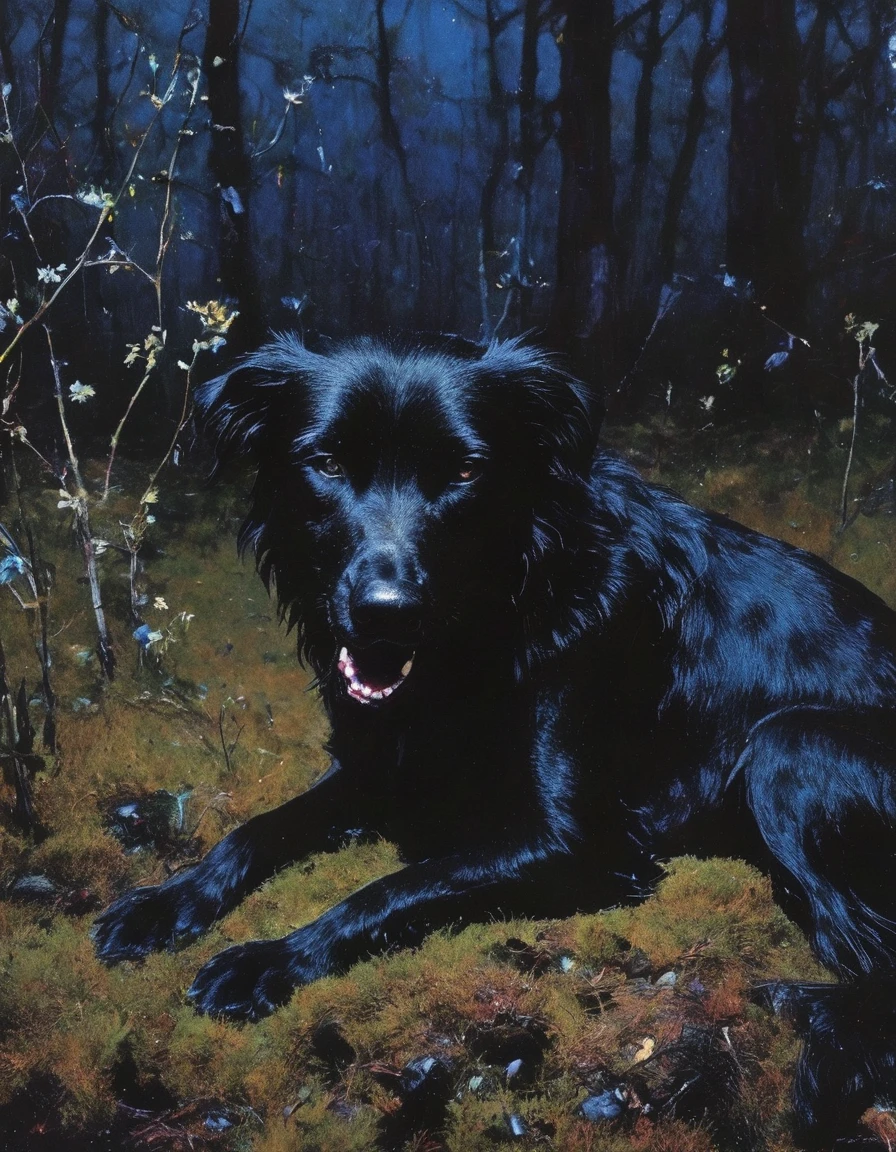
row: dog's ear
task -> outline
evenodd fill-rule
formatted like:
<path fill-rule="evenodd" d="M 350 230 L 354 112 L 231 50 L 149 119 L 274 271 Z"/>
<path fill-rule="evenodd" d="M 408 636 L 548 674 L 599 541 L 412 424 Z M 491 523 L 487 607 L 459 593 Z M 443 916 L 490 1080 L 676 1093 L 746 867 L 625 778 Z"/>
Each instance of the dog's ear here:
<path fill-rule="evenodd" d="M 570 474 L 583 475 L 589 471 L 594 457 L 603 406 L 584 383 L 571 375 L 548 353 L 538 348 L 524 345 L 519 338 L 491 344 L 479 362 L 481 371 L 500 384 L 501 405 L 504 410 L 504 419 L 515 424 L 523 423 L 529 440 L 553 469 Z"/>
<path fill-rule="evenodd" d="M 326 359 L 306 349 L 294 334 L 280 334 L 270 343 L 241 358 L 226 372 L 200 386 L 193 395 L 200 426 L 214 443 L 218 466 L 247 455 L 258 459 L 273 437 L 283 434 L 284 427 L 297 430 L 310 378 L 319 372 Z"/>

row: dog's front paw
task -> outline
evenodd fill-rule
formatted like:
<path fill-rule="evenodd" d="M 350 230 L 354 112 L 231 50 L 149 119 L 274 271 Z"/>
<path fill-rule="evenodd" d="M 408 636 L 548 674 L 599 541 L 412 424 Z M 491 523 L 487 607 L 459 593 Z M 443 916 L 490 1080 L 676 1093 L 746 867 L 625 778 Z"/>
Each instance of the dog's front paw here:
<path fill-rule="evenodd" d="M 190 941 L 208 928 L 215 919 L 217 907 L 202 895 L 196 886 L 185 880 L 178 882 L 169 881 L 166 885 L 136 888 L 120 897 L 98 916 L 90 931 L 98 957 L 108 964 L 128 959 L 138 959 L 150 952 Z"/>
<path fill-rule="evenodd" d="M 288 1001 L 295 988 L 309 979 L 294 950 L 290 948 L 286 940 L 254 941 L 229 948 L 215 956 L 201 968 L 188 992 L 189 999 L 198 1011 L 209 1015 L 254 1021 L 270 1014 Z"/>

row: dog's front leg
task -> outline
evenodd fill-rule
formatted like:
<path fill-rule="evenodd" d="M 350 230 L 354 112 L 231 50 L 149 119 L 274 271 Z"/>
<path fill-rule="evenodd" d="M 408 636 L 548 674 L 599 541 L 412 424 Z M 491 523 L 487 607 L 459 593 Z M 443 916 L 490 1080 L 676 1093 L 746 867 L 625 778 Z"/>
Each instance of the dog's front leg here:
<path fill-rule="evenodd" d="M 558 849 L 525 847 L 499 852 L 474 851 L 411 865 L 399 872 L 366 885 L 313 922 L 283 938 L 271 941 L 254 941 L 222 951 L 200 970 L 188 995 L 199 1011 L 241 1019 L 256 1019 L 269 1013 L 289 998 L 295 987 L 331 973 L 342 971 L 357 960 L 397 945 L 418 942 L 427 931 L 467 918 L 531 907 L 531 893 L 545 886 L 552 872 L 571 858 Z"/>
<path fill-rule="evenodd" d="M 336 847 L 340 830 L 352 826 L 359 799 L 357 784 L 346 787 L 342 770 L 334 763 L 326 774 L 309 790 L 275 809 L 252 818 L 220 841 L 198 864 L 177 872 L 162 885 L 136 888 L 120 897 L 99 916 L 90 931 L 99 957 L 109 963 L 140 957 L 151 951 L 191 940 L 239 903 L 245 895 L 284 866 L 312 852 Z"/>

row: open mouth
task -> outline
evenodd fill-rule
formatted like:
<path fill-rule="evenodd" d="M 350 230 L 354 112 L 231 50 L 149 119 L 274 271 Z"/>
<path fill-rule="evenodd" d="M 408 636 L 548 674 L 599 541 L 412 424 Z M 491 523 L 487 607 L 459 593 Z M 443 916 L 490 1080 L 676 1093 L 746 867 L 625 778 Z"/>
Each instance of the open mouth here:
<path fill-rule="evenodd" d="M 361 703 L 369 703 L 387 698 L 401 686 L 413 667 L 415 651 L 385 642 L 378 642 L 359 650 L 356 654 L 351 654 L 345 646 L 341 648 L 338 661 L 338 668 L 345 678 L 349 696 Z"/>

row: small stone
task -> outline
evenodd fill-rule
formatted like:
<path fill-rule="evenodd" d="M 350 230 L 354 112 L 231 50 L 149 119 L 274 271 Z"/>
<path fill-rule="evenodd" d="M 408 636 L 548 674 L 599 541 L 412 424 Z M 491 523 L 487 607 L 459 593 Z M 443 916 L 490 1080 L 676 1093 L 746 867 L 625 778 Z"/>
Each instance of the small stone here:
<path fill-rule="evenodd" d="M 602 1093 L 587 1097 L 579 1106 L 578 1110 L 584 1118 L 592 1122 L 598 1122 L 617 1118 L 623 1113 L 625 1105 L 619 1094 L 618 1090 L 609 1090 Z"/>
<path fill-rule="evenodd" d="M 648 1036 L 643 1039 L 641 1048 L 635 1054 L 633 1059 L 635 1063 L 639 1063 L 648 1059 L 653 1055 L 655 1046 L 655 1041 L 653 1037 Z"/>
<path fill-rule="evenodd" d="M 408 1093 L 416 1091 L 422 1087 L 427 1079 L 433 1072 L 437 1065 L 441 1066 L 442 1062 L 431 1056 L 411 1060 L 401 1072 L 400 1081 L 403 1092 Z"/>
<path fill-rule="evenodd" d="M 526 1135 L 528 1131 L 527 1125 L 521 1116 L 517 1114 L 507 1114 L 506 1121 L 511 1134 L 515 1138 L 520 1138 Z"/>
<path fill-rule="evenodd" d="M 651 963 L 647 954 L 640 948 L 632 947 L 626 955 L 623 965 L 623 969 L 626 975 L 630 978 L 641 978 L 646 977 L 650 974 L 651 968 Z"/>
<path fill-rule="evenodd" d="M 24 901 L 51 902 L 55 900 L 60 893 L 58 886 L 44 874 L 34 874 L 22 875 L 10 884 L 9 893 L 11 898 Z"/>

